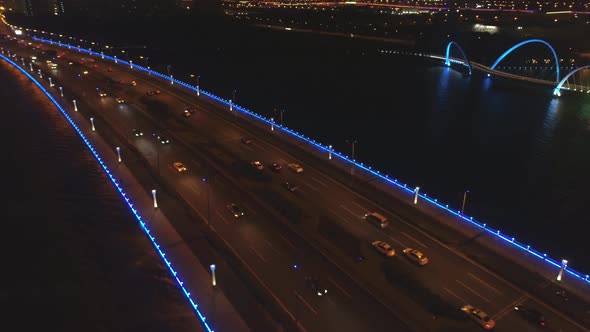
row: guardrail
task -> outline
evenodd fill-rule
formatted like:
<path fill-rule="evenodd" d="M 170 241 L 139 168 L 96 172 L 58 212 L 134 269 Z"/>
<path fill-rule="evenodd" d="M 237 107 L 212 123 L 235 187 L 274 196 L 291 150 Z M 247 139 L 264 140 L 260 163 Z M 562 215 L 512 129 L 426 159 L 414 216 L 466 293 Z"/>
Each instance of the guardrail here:
<path fill-rule="evenodd" d="M 533 248 L 529 245 L 518 242 L 514 237 L 504 234 L 502 234 L 500 230 L 490 227 L 485 223 L 479 222 L 472 217 L 463 214 L 458 210 L 454 210 L 447 204 L 440 203 L 437 199 L 429 197 L 424 193 L 419 193 L 416 189 L 411 187 L 392 178 L 369 166 L 365 166 L 362 162 L 358 162 L 342 153 L 333 150 L 332 146 L 323 144 L 283 125 L 275 123 L 273 118 L 268 118 L 235 104 L 230 100 L 224 99 L 197 87 L 179 80 L 170 75 L 166 75 L 139 65 L 87 49 L 47 39 L 32 36 L 33 40 L 72 49 L 128 66 L 132 69 L 140 70 L 164 79 L 168 81 L 204 95 L 228 106 L 230 110 L 237 110 L 247 114 L 265 123 L 307 142 L 318 148 L 375 176 L 388 183 L 396 186 L 400 189 L 421 199 L 451 214 L 462 221 L 473 225 L 517 248 L 533 255 L 550 265 L 560 269 L 562 268 L 562 263 Z M 568 268 L 566 263 L 564 272 L 590 285 L 590 275 L 579 272 Z M 435 58 L 440 56 L 417 52 L 407 52 L 411 54 Z M 444 60 L 444 56 L 439 57 Z"/>
<path fill-rule="evenodd" d="M 189 301 L 194 311 L 208 332 L 213 332 L 205 317 L 198 308 L 198 304 L 193 299 L 190 292 L 185 288 L 178 274 L 174 269 L 171 262 L 166 258 L 166 254 L 161 248 L 137 210 L 133 206 L 133 204 L 106 165 L 102 160 L 98 153 L 66 111 L 40 83 L 22 67 L 3 54 L 0 54 L 0 58 L 6 61 L 27 76 L 50 100 L 60 111 L 82 139 L 114 185 L 137 220 L 141 228 L 151 241 L 152 244 L 157 251 L 163 261 L 166 265 L 173 278 L 177 284 Z"/>

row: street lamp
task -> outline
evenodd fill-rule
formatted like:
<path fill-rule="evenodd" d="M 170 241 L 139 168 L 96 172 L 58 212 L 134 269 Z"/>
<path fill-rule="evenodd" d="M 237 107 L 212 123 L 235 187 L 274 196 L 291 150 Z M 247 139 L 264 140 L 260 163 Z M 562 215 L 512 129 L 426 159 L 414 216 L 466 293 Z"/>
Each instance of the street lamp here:
<path fill-rule="evenodd" d="M 420 187 L 416 187 L 414 193 L 414 204 L 417 204 L 419 191 L 420 189 Z"/>
<path fill-rule="evenodd" d="M 63 97 L 63 88 L 60 86 L 59 88 L 61 97 Z"/>
<path fill-rule="evenodd" d="M 133 69 L 133 65 L 132 60 L 129 60 L 130 65 L 130 69 Z"/>
<path fill-rule="evenodd" d="M 158 206 L 156 196 L 156 190 L 154 189 L 150 192 L 152 192 L 153 200 L 153 202 L 154 208 L 158 208 Z"/>
<path fill-rule="evenodd" d="M 216 277 L 215 273 L 216 267 L 214 264 L 211 264 L 210 267 L 210 269 L 212 273 L 212 286 L 216 286 Z"/>
<path fill-rule="evenodd" d="M 329 160 L 333 159 L 332 158 L 332 154 L 333 146 L 331 145 L 328 146 L 329 150 Z"/>
<path fill-rule="evenodd" d="M 49 79 L 50 87 L 53 87 L 52 79 L 50 76 Z"/>
<path fill-rule="evenodd" d="M 561 263 L 561 267 L 556 279 L 557 281 L 561 281 L 562 279 L 563 272 L 566 270 L 568 262 L 568 260 L 562 259 Z"/>
<path fill-rule="evenodd" d="M 234 89 L 232 93 L 232 99 L 235 103 L 236 101 L 236 90 Z"/>
<path fill-rule="evenodd" d="M 30 69 L 32 73 L 34 71 L 33 67 L 33 63 L 31 61 L 30 65 Z"/>
<path fill-rule="evenodd" d="M 466 202 L 467 192 L 468 194 L 469 190 L 465 190 L 464 192 L 463 199 L 462 203 L 461 214 L 464 214 L 464 210 Z"/>
<path fill-rule="evenodd" d="M 231 98 L 229 101 L 229 110 L 232 111 L 233 110 L 233 106 Z"/>
<path fill-rule="evenodd" d="M 170 84 L 173 84 L 173 77 L 171 73 L 171 65 L 167 65 L 167 70 L 168 74 L 170 77 Z"/>
<path fill-rule="evenodd" d="M 76 100 L 74 98 L 73 103 L 75 112 L 78 112 Z"/>
<path fill-rule="evenodd" d="M 116 149 L 118 158 L 118 162 L 121 163 L 121 158 L 120 147 L 117 146 Z"/>
<path fill-rule="evenodd" d="M 117 58 L 116 54 L 115 56 L 114 54 L 114 61 L 116 65 L 118 63 Z"/>
<path fill-rule="evenodd" d="M 271 131 L 274 131 L 274 118 L 269 119 L 271 120 Z"/>
<path fill-rule="evenodd" d="M 90 118 L 92 129 L 92 131 L 95 131 L 94 118 L 92 117 Z"/>

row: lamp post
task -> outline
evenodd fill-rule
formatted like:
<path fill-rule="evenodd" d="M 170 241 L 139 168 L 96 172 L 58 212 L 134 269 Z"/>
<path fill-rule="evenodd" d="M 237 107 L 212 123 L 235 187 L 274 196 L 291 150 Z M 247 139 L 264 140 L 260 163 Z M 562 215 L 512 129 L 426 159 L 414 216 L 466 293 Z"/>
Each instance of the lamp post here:
<path fill-rule="evenodd" d="M 52 79 L 50 76 L 49 79 L 50 87 L 53 87 Z"/>
<path fill-rule="evenodd" d="M 34 71 L 33 67 L 33 63 L 31 61 L 30 65 L 30 69 L 32 73 Z"/>
<path fill-rule="evenodd" d="M 117 57 L 118 56 L 114 55 L 114 61 L 116 65 L 118 62 Z"/>
<path fill-rule="evenodd" d="M 74 98 L 73 103 L 75 112 L 78 112 L 76 100 Z"/>
<path fill-rule="evenodd" d="M 229 103 L 229 110 L 232 111 L 233 109 L 232 101 L 230 98 Z"/>
<path fill-rule="evenodd" d="M 95 131 L 94 118 L 92 117 L 90 118 L 92 129 L 92 131 Z"/>
<path fill-rule="evenodd" d="M 170 77 L 170 84 L 173 84 L 173 75 L 171 73 L 171 65 L 167 65 L 167 70 L 168 74 Z"/>
<path fill-rule="evenodd" d="M 156 196 L 156 190 L 154 189 L 150 192 L 152 192 L 153 202 L 154 208 L 158 208 L 158 206 Z"/>
<path fill-rule="evenodd" d="M 330 161 L 332 158 L 332 154 L 333 146 L 331 145 L 328 146 L 329 150 L 329 155 L 328 157 Z"/>
<path fill-rule="evenodd" d="M 63 97 L 63 88 L 60 86 L 59 88 L 61 97 Z"/>
<path fill-rule="evenodd" d="M 133 64 L 132 60 L 129 60 L 130 65 L 130 69 L 133 69 Z"/>
<path fill-rule="evenodd" d="M 568 262 L 568 260 L 564 259 L 562 259 L 561 263 L 561 267 L 556 279 L 557 281 L 561 281 L 562 279 L 563 272 L 566 270 Z"/>
<path fill-rule="evenodd" d="M 232 93 L 232 99 L 235 103 L 236 101 L 236 90 L 234 89 Z"/>
<path fill-rule="evenodd" d="M 469 190 L 465 190 L 464 192 L 462 204 L 461 210 L 461 214 L 464 214 L 464 210 L 466 202 L 467 192 L 468 194 Z"/>
<path fill-rule="evenodd" d="M 274 131 L 274 118 L 269 119 L 271 120 L 271 131 Z"/>
<path fill-rule="evenodd" d="M 197 90 L 197 96 L 200 96 L 200 82 L 199 84 L 200 75 L 197 75 L 196 81 L 197 79 L 197 86 L 196 84 Z"/>
<path fill-rule="evenodd" d="M 42 78 L 42 74 L 41 69 L 38 69 L 38 74 L 40 78 Z"/>
<path fill-rule="evenodd" d="M 116 148 L 118 158 L 118 162 L 121 163 L 122 160 L 121 159 L 120 147 L 118 145 Z"/>
<path fill-rule="evenodd" d="M 420 188 L 419 186 L 415 188 L 414 195 L 414 204 L 417 204 L 418 200 L 418 197 Z"/>
<path fill-rule="evenodd" d="M 101 51 L 101 59 L 104 59 L 104 53 L 105 52 Z"/>
<path fill-rule="evenodd" d="M 212 273 L 212 286 L 216 286 L 216 277 L 215 273 L 216 267 L 214 264 L 211 264 L 210 267 L 210 269 Z"/>

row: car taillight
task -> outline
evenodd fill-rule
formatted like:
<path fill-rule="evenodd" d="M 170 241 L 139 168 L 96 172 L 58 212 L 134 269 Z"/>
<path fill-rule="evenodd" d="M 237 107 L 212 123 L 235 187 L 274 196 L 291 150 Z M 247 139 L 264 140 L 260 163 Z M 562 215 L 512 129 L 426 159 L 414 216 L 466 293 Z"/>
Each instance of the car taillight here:
<path fill-rule="evenodd" d="M 545 323 L 544 322 L 540 322 L 541 327 L 542 326 L 545 326 Z"/>

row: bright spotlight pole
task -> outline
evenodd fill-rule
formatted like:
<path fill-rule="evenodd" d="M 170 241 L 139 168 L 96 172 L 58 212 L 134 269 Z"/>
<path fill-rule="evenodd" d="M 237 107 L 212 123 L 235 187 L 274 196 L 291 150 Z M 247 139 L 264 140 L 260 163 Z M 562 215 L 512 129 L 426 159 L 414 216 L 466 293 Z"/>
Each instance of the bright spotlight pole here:
<path fill-rule="evenodd" d="M 564 259 L 562 259 L 561 263 L 561 267 L 558 274 L 556 279 L 557 281 L 561 281 L 562 279 L 563 272 L 566 270 L 568 262 L 568 260 Z"/>
<path fill-rule="evenodd" d="M 75 99 L 74 98 L 73 103 L 75 112 L 78 112 L 77 104 Z"/>
<path fill-rule="evenodd" d="M 216 267 L 214 264 L 211 264 L 210 267 L 210 269 L 212 273 L 212 286 L 216 286 L 216 277 L 215 273 Z"/>
<path fill-rule="evenodd" d="M 61 97 L 63 97 L 63 88 L 60 86 L 59 88 Z"/>
<path fill-rule="evenodd" d="M 53 87 L 52 79 L 50 76 L 49 79 L 50 87 Z"/>
<path fill-rule="evenodd" d="M 329 152 L 329 154 L 328 159 L 331 160 L 332 158 L 332 156 L 333 146 L 331 145 L 328 146 Z"/>
<path fill-rule="evenodd" d="M 121 163 L 122 159 L 121 160 L 121 155 L 120 150 L 121 150 L 119 146 L 117 146 L 116 149 L 118 158 L 118 162 Z"/>
<path fill-rule="evenodd" d="M 415 188 L 414 195 L 414 204 L 417 204 L 418 200 L 420 187 L 419 186 Z"/>
<path fill-rule="evenodd" d="M 158 208 L 158 206 L 156 196 L 156 189 L 154 189 L 150 192 L 152 192 L 153 200 L 153 202 L 154 208 Z"/>
<path fill-rule="evenodd" d="M 274 118 L 269 119 L 271 120 L 271 131 L 274 131 Z"/>
<path fill-rule="evenodd" d="M 28 65 L 30 65 L 30 69 L 32 73 L 34 71 L 33 67 L 33 63 L 32 62 Z"/>
<path fill-rule="evenodd" d="M 90 118 L 92 129 L 92 131 L 95 131 L 95 128 L 94 119 L 95 118 L 91 117 Z"/>

